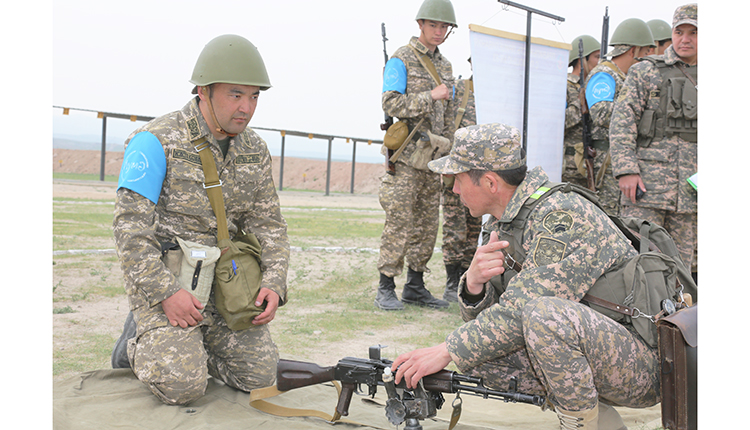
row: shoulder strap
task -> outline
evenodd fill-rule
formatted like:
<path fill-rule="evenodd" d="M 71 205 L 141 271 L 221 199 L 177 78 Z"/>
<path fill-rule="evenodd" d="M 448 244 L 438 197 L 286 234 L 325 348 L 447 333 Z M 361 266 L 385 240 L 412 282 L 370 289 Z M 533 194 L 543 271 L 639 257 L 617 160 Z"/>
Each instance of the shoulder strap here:
<path fill-rule="evenodd" d="M 465 85 L 464 86 L 464 92 L 458 112 L 456 117 L 455 122 L 454 128 L 458 128 L 463 118 L 470 95 L 470 92 L 473 92 L 473 80 L 464 80 Z"/>
<path fill-rule="evenodd" d="M 203 185 L 208 195 L 213 210 L 217 219 L 217 238 L 220 243 L 224 239 L 229 239 L 228 227 L 225 210 L 221 186 L 222 182 L 219 178 L 214 158 L 209 148 L 209 143 L 204 136 L 195 142 L 195 150 L 199 153 L 203 170 L 204 171 L 205 181 Z"/>
<path fill-rule="evenodd" d="M 442 82 L 438 73 L 434 65 L 429 57 L 425 54 L 419 52 L 415 47 L 410 44 L 409 46 L 414 52 L 417 56 L 420 62 L 423 66 L 429 73 L 438 86 L 442 83 Z"/>

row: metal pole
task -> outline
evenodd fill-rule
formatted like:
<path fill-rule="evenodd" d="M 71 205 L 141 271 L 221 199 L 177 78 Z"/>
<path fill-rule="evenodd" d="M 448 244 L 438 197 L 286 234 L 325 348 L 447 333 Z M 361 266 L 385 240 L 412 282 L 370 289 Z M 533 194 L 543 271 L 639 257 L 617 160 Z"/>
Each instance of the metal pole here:
<path fill-rule="evenodd" d="M 523 121 L 522 142 L 524 151 L 527 151 L 528 132 L 529 88 L 530 75 L 531 43 L 530 41 L 531 35 L 532 11 L 527 11 L 527 22 L 525 46 L 525 59 L 524 82 L 524 100 Z"/>
<path fill-rule="evenodd" d="M 356 145 L 357 141 L 353 140 L 352 164 L 351 171 L 351 180 L 350 193 L 353 194 L 354 192 L 355 170 L 356 160 Z"/>
<path fill-rule="evenodd" d="M 101 156 L 100 161 L 100 181 L 104 182 L 105 178 L 105 167 L 106 145 L 106 135 L 107 117 L 105 114 L 102 118 L 103 122 L 102 133 Z"/>
<path fill-rule="evenodd" d="M 285 133 L 282 132 L 281 148 L 280 169 L 279 190 L 280 191 L 284 190 L 283 189 L 283 175 L 284 171 L 285 137 Z"/>
<path fill-rule="evenodd" d="M 328 155 L 327 162 L 326 185 L 326 190 L 325 195 L 327 196 L 329 195 L 330 183 L 331 166 L 332 152 L 332 142 L 333 138 L 332 137 L 328 139 Z"/>

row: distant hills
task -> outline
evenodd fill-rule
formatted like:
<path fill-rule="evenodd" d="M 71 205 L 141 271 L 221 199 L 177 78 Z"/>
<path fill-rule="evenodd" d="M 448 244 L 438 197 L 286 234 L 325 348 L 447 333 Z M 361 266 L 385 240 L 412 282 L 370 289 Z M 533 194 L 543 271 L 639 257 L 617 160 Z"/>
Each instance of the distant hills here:
<path fill-rule="evenodd" d="M 90 138 L 90 136 L 77 136 L 73 137 L 69 136 L 53 136 L 53 148 L 76 150 L 101 150 L 101 136 Z M 107 139 L 106 152 L 124 152 L 124 145 L 123 145 L 125 138 L 120 138 L 108 137 Z"/>

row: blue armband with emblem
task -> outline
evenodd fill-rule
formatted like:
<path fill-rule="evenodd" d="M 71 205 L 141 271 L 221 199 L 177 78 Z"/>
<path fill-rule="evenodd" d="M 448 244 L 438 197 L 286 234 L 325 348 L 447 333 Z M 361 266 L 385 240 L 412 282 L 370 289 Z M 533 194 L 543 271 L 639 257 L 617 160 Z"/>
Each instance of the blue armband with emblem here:
<path fill-rule="evenodd" d="M 401 94 L 404 94 L 406 90 L 407 80 L 407 73 L 406 68 L 402 60 L 398 58 L 391 58 L 386 64 L 383 75 L 383 87 L 382 92 L 395 91 Z"/>
<path fill-rule="evenodd" d="M 163 147 L 157 137 L 149 132 L 142 132 L 137 134 L 132 138 L 125 151 L 118 182 L 118 188 L 127 188 L 139 194 L 157 204 L 161 191 L 166 172 L 166 159 Z"/>
<path fill-rule="evenodd" d="M 587 83 L 586 92 L 586 98 L 589 109 L 590 108 L 600 101 L 614 101 L 616 86 L 614 77 L 604 72 L 599 72 L 592 76 Z"/>

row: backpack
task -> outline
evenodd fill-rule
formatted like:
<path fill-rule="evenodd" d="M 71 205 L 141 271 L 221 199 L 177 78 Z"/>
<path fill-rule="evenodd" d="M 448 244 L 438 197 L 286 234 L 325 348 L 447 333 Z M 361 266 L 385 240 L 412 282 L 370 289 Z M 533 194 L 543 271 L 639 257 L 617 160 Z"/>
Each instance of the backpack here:
<path fill-rule="evenodd" d="M 592 286 L 581 300 L 592 308 L 616 321 L 626 324 L 631 324 L 645 342 L 654 348 L 658 345 L 657 320 L 697 301 L 697 286 L 680 256 L 673 239 L 662 226 L 639 218 L 623 218 L 607 215 L 622 232 L 638 252 L 636 256 L 607 270 Z M 513 222 L 515 226 L 525 225 L 526 220 L 537 204 L 555 192 L 577 192 L 605 212 L 593 191 L 575 184 L 548 182 L 526 201 Z M 522 244 L 523 228 L 515 228 L 514 239 L 517 244 Z"/>

